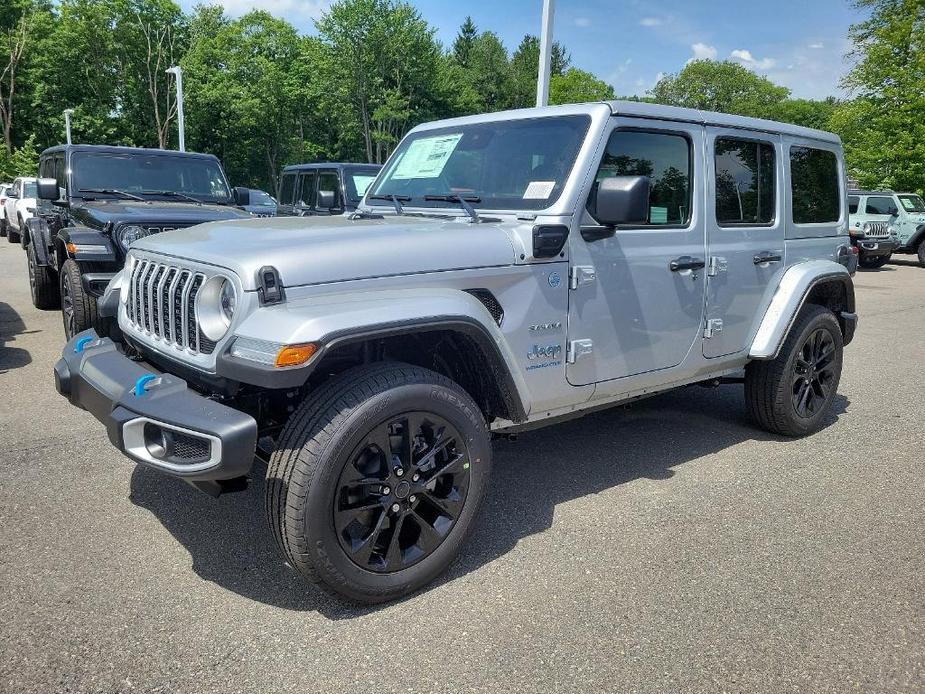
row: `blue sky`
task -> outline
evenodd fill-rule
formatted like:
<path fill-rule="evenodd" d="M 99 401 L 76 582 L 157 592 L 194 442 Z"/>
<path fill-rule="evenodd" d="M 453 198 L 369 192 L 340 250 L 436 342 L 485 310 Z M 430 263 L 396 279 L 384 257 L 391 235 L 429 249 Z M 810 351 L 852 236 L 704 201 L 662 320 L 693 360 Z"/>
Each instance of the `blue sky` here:
<path fill-rule="evenodd" d="M 851 47 L 846 35 L 849 25 L 861 17 L 848 0 L 641 0 L 556 0 L 555 36 L 571 54 L 573 65 L 591 71 L 614 86 L 618 94 L 644 94 L 662 73 L 679 71 L 693 56 L 735 60 L 791 89 L 795 97 L 815 98 L 842 94 L 837 83 L 848 67 L 844 57 Z M 423 16 L 436 29 L 439 40 L 449 46 L 465 16 L 470 14 L 480 30 L 495 31 L 512 51 L 525 33 L 539 34 L 542 0 L 471 0 L 465 3 L 445 0 L 412 0 Z M 313 21 L 327 6 L 330 0 L 225 0 L 221 3 L 230 15 L 239 15 L 255 7 L 283 17 L 305 32 L 313 32 Z M 180 0 L 188 10 L 194 0 Z"/>

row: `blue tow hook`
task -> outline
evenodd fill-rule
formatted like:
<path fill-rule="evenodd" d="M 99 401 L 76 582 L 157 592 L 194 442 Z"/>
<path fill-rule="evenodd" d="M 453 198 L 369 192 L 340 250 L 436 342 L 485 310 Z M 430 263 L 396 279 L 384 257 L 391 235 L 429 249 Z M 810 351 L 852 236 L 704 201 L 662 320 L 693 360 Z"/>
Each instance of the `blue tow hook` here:
<path fill-rule="evenodd" d="M 89 343 L 93 342 L 93 337 L 89 336 L 85 336 L 76 341 L 74 348 L 74 353 L 81 353 L 86 347 Z"/>
<path fill-rule="evenodd" d="M 159 379 L 159 377 L 153 374 L 146 374 L 139 377 L 136 381 L 133 390 L 134 396 L 139 397 L 143 395 L 146 391 L 146 385 L 151 382 Z"/>

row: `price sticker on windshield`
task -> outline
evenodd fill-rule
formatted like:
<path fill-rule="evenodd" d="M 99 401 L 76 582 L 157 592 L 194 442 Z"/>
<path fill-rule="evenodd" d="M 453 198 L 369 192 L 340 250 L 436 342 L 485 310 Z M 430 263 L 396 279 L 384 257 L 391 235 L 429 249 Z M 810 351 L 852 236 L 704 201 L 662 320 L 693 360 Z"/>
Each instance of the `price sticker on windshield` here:
<path fill-rule="evenodd" d="M 531 181 L 528 185 L 523 195 L 523 199 L 538 199 L 545 200 L 549 198 L 557 182 L 553 181 Z"/>
<path fill-rule="evenodd" d="M 436 178 L 441 174 L 448 160 L 462 137 L 462 133 L 421 138 L 411 142 L 390 178 L 394 180 L 401 180 L 423 178 Z"/>

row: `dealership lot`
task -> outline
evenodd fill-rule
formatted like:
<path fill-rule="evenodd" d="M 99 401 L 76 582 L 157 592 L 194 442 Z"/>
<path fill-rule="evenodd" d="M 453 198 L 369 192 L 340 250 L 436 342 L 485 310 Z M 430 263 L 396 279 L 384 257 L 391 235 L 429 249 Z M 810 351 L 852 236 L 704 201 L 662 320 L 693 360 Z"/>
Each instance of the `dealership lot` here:
<path fill-rule="evenodd" d="M 741 387 L 689 388 L 496 444 L 494 478 L 476 533 L 447 578 L 404 601 L 377 608 L 351 609 L 305 586 L 280 560 L 264 524 L 260 476 L 245 494 L 213 500 L 178 481 L 135 467 L 110 446 L 100 425 L 55 394 L 50 371 L 64 341 L 60 313 L 31 307 L 23 251 L 4 242 L 0 246 L 0 587 L 0 692 L 535 691 L 921 691 L 925 686 L 925 480 L 921 471 L 925 420 L 925 271 L 904 259 L 856 277 L 860 323 L 857 339 L 849 346 L 835 414 L 823 432 L 798 442 L 770 437 L 746 422 Z"/>

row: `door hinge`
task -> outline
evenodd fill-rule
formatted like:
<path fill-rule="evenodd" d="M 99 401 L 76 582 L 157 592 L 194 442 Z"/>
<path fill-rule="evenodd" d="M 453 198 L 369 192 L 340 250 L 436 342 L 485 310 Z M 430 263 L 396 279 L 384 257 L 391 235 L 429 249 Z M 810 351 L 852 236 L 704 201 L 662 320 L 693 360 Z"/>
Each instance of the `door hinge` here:
<path fill-rule="evenodd" d="M 576 290 L 583 286 L 590 284 L 596 281 L 596 272 L 594 266 L 572 266 L 570 273 L 570 289 Z"/>
<path fill-rule="evenodd" d="M 723 319 L 707 319 L 703 333 L 704 338 L 708 339 L 712 337 L 723 330 Z"/>
<path fill-rule="evenodd" d="M 716 277 L 719 273 L 727 271 L 728 267 L 727 259 L 723 257 L 712 256 L 709 260 L 708 269 L 707 273 L 709 277 Z"/>
<path fill-rule="evenodd" d="M 567 363 L 572 364 L 582 357 L 592 354 L 593 350 L 593 344 L 591 339 L 582 339 L 568 342 L 566 358 Z"/>

